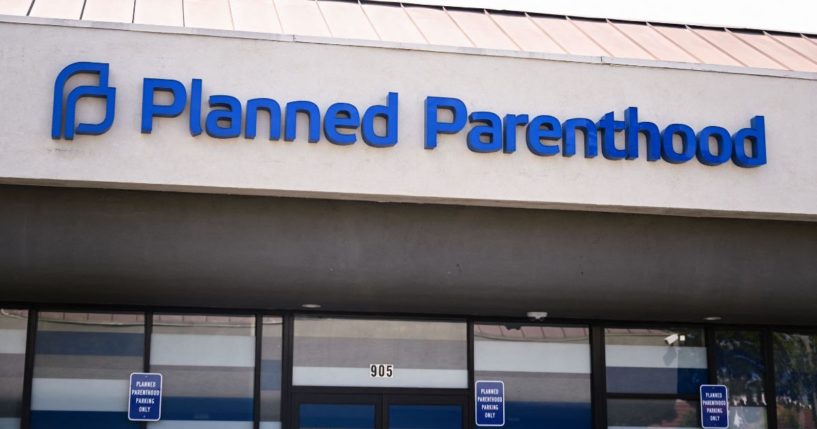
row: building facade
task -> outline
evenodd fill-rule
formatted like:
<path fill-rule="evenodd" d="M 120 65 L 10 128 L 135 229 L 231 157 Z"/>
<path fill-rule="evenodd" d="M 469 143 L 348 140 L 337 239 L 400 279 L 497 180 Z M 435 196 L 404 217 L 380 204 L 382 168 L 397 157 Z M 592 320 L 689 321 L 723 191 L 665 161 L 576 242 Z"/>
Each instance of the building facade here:
<path fill-rule="evenodd" d="M 817 35 L 570 17 L 524 12 L 394 3 L 316 0 L 0 0 L 0 114 L 5 124 L 0 143 L 0 429 L 127 428 L 175 429 L 338 428 L 448 429 L 480 427 L 588 429 L 731 427 L 748 429 L 817 427 L 817 204 Z M 155 401 L 130 381 L 133 373 L 161 374 L 161 400 Z M 726 386 L 726 401 L 714 401 L 707 385 Z M 134 409 L 159 413 L 158 418 L 134 418 Z"/>

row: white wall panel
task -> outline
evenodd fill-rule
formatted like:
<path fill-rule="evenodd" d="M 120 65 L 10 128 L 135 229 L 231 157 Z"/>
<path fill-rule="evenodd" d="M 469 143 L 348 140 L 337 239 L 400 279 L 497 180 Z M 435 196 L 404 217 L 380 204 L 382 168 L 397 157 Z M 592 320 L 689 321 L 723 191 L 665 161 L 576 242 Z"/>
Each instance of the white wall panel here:
<path fill-rule="evenodd" d="M 250 336 L 219 335 L 153 334 L 152 338 L 151 355 L 151 365 L 207 366 L 236 367 L 254 367 L 254 360 L 255 338 Z"/>
<path fill-rule="evenodd" d="M 0 54 L 5 59 L 3 73 L 15 79 L 0 79 L 0 92 L 11 102 L 0 105 L 0 114 L 9 125 L 0 136 L 0 182 L 309 197 L 425 202 L 736 217 L 817 220 L 817 146 L 811 125 L 817 114 L 817 79 L 810 77 L 790 78 L 668 68 L 565 61 L 322 44 L 54 26 L 1 23 L 4 39 Z M 498 113 L 550 114 L 562 120 L 583 116 L 595 120 L 612 110 L 620 119 L 628 106 L 638 106 L 640 118 L 664 126 L 681 121 L 698 130 L 712 124 L 733 131 L 747 127 L 752 116 L 765 114 L 768 165 L 748 170 L 729 163 L 714 168 L 692 161 L 678 165 L 641 159 L 616 161 L 578 156 L 538 157 L 525 148 L 522 132 L 516 153 L 473 153 L 466 148 L 466 131 L 441 137 L 437 149 L 423 150 L 423 104 L 426 96 L 460 97 L 471 110 L 488 110 Z M 191 78 L 203 78 L 204 95 L 227 94 L 240 98 L 272 97 L 282 102 L 305 99 L 314 101 L 323 109 L 340 100 L 362 108 L 384 102 L 388 91 L 400 92 L 399 143 L 393 148 L 371 148 L 359 140 L 354 146 L 336 146 L 324 139 L 311 145 L 301 137 L 290 143 L 241 138 L 226 140 L 190 135 L 186 112 L 178 117 L 157 119 L 152 135 L 139 133 L 142 79 L 146 77 L 177 78 L 189 88 Z M 110 62 L 111 84 L 117 88 L 116 123 L 102 136 L 80 136 L 72 142 L 50 139 L 51 99 L 55 77 L 64 66 L 77 61 Z M 101 115 L 90 102 L 82 105 L 79 117 L 88 120 Z"/>
<path fill-rule="evenodd" d="M 506 371 L 544 373 L 563 373 L 590 374 L 590 346 L 585 344 L 572 344 L 496 341 L 474 341 L 475 364 L 476 371 Z"/>
<path fill-rule="evenodd" d="M 333 386 L 356 387 L 414 387 L 437 388 L 467 388 L 468 382 L 468 374 L 466 370 L 416 369 L 408 368 L 394 368 L 394 378 L 375 378 L 370 376 L 368 368 L 314 367 L 301 367 L 295 366 L 293 370 L 293 385 L 300 386 Z"/>
<path fill-rule="evenodd" d="M 32 384 L 32 410 L 39 411 L 86 411 L 109 412 L 126 412 L 128 404 L 129 380 L 67 379 L 34 378 Z"/>
<path fill-rule="evenodd" d="M 22 329 L 0 329 L 0 354 L 24 354 L 26 349 L 26 331 Z"/>
<path fill-rule="evenodd" d="M 703 369 L 707 368 L 706 348 L 702 347 L 645 346 L 617 345 L 607 345 L 605 362 L 608 367 L 630 367 L 653 368 L 694 368 Z"/>

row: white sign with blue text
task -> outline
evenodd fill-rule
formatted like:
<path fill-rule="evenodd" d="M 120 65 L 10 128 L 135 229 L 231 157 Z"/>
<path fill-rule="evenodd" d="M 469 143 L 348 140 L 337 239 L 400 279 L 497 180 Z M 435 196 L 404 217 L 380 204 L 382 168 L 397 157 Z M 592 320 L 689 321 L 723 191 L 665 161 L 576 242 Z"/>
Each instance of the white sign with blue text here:
<path fill-rule="evenodd" d="M 728 394 L 727 387 L 723 385 L 700 385 L 701 424 L 703 429 L 724 429 L 729 427 Z"/>
<path fill-rule="evenodd" d="M 132 373 L 130 376 L 128 412 L 128 419 L 131 421 L 159 421 L 161 417 L 162 387 L 162 375 L 157 373 Z"/>
<path fill-rule="evenodd" d="M 476 421 L 476 426 L 500 427 L 505 425 L 505 407 L 504 382 L 500 381 L 476 381 L 475 386 L 475 399 Z"/>

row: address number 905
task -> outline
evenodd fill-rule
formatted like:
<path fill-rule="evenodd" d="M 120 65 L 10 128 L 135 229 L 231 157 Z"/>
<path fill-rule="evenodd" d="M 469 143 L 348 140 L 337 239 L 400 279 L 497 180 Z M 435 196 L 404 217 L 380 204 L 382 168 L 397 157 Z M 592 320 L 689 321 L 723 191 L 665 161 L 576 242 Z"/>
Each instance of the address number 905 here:
<path fill-rule="evenodd" d="M 392 378 L 394 373 L 394 369 L 392 364 L 370 364 L 369 369 L 370 377 L 375 378 Z"/>

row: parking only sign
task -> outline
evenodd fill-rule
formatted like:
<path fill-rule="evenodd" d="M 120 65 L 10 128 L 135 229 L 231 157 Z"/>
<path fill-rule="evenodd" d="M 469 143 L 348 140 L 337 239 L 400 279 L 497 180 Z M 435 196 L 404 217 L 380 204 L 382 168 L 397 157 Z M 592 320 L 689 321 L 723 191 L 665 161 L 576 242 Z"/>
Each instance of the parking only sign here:
<path fill-rule="evenodd" d="M 157 373 L 132 373 L 130 376 L 128 418 L 131 421 L 159 421 L 161 417 L 162 387 L 162 375 Z"/>
<path fill-rule="evenodd" d="M 502 381 L 476 381 L 475 390 L 476 426 L 500 427 L 505 425 L 505 415 L 504 384 Z"/>
<path fill-rule="evenodd" d="M 700 385 L 700 392 L 701 424 L 704 429 L 724 429 L 729 427 L 728 396 L 727 386 L 722 385 Z"/>

